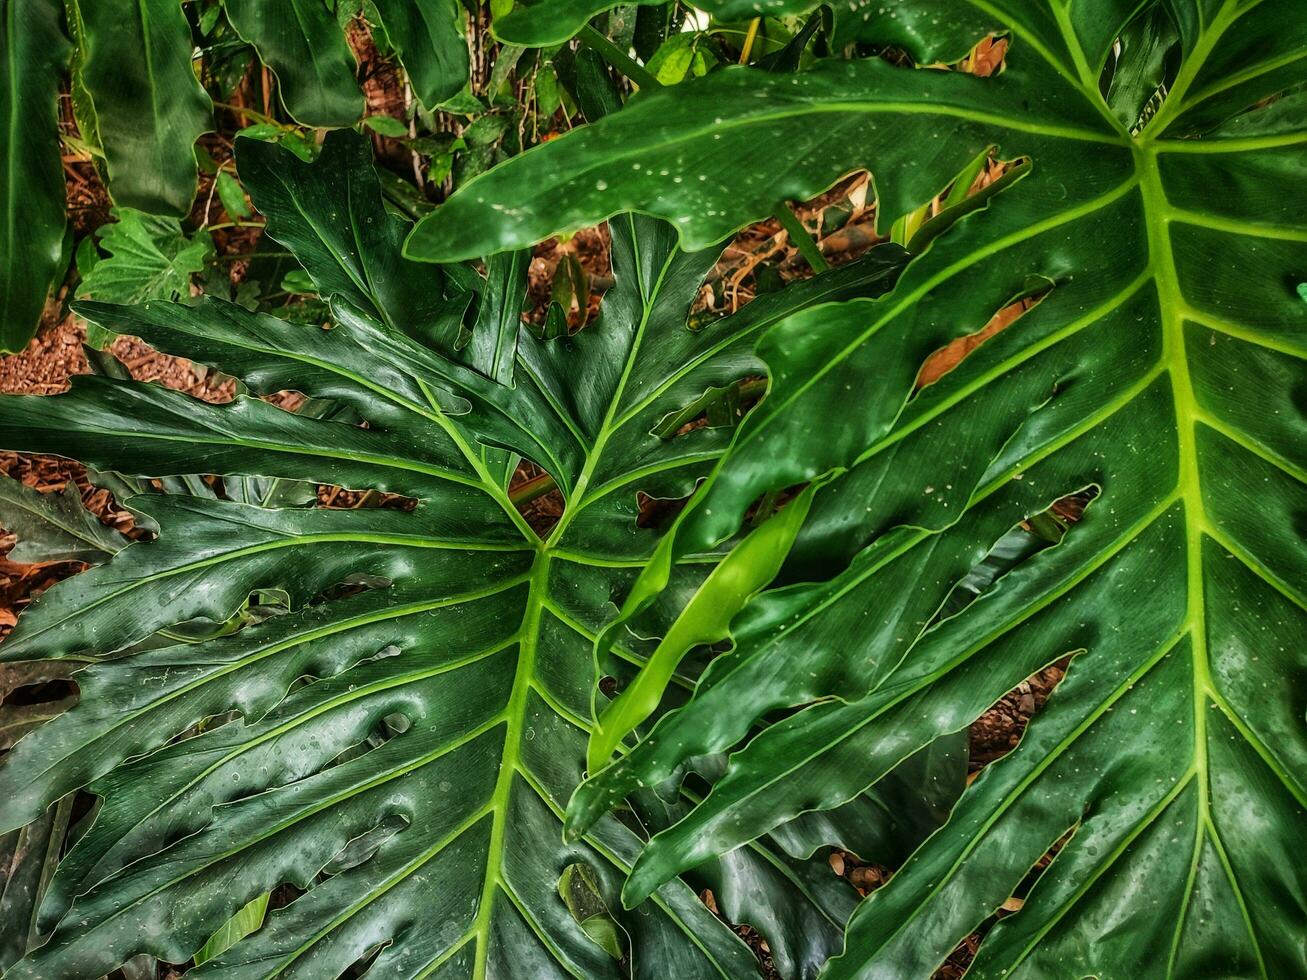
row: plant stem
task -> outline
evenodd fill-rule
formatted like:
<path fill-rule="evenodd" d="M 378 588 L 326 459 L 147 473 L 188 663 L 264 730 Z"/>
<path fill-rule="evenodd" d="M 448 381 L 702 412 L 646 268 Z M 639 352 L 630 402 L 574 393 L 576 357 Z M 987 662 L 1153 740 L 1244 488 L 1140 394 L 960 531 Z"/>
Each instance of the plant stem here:
<path fill-rule="evenodd" d="M 233 112 L 242 113 L 262 123 L 272 124 L 284 128 L 283 124 L 279 123 L 275 119 L 270 116 L 250 108 L 229 103 L 215 101 L 213 105 L 217 108 L 227 109 Z"/>
<path fill-rule="evenodd" d="M 556 488 L 556 484 L 552 476 L 547 473 L 542 473 L 526 481 L 509 491 L 508 496 L 511 503 L 515 506 L 519 506 L 539 498 Z"/>
<path fill-rule="evenodd" d="M 814 272 L 821 273 L 829 270 L 829 265 L 822 255 L 817 245 L 786 201 L 780 201 L 776 206 L 774 214 L 787 234 Z"/>
<path fill-rule="evenodd" d="M 260 221 L 242 220 L 217 223 L 205 226 L 206 230 L 211 231 L 230 228 L 260 228 L 264 227 L 265 223 Z"/>
<path fill-rule="evenodd" d="M 654 89 L 661 87 L 661 83 L 641 65 L 605 36 L 590 25 L 586 25 L 577 35 L 580 41 L 588 46 L 597 53 L 612 67 L 624 75 L 639 87 Z"/>
<path fill-rule="evenodd" d="M 748 26 L 746 36 L 743 42 L 740 56 L 738 62 L 741 65 L 747 65 L 750 53 L 758 32 L 762 17 L 753 17 Z"/>

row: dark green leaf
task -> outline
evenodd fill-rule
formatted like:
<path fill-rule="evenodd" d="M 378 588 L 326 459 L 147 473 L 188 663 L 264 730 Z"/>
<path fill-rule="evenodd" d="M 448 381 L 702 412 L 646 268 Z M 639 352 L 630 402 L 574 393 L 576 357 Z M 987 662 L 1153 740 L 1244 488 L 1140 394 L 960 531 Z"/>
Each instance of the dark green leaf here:
<path fill-rule="evenodd" d="M 237 32 L 258 51 L 260 58 L 276 74 L 283 106 L 293 118 L 306 126 L 341 127 L 352 125 L 362 113 L 364 101 L 355 81 L 355 59 L 335 19 L 321 0 L 282 0 L 273 4 L 260 0 L 225 0 L 225 10 Z"/>
<path fill-rule="evenodd" d="M 409 261 L 400 254 L 400 245 L 410 223 L 386 211 L 372 168 L 368 141 L 352 133 L 330 133 L 317 160 L 307 163 L 288 158 L 276 145 L 247 139 L 239 140 L 236 153 L 239 172 L 256 208 L 268 218 L 267 234 L 295 253 L 324 299 L 342 299 L 386 324 L 451 351 L 456 344 L 464 303 L 458 303 L 461 294 L 438 267 Z"/>
<path fill-rule="evenodd" d="M 7 122 L 0 148 L 0 210 L 5 224 L 0 244 L 0 351 L 20 351 L 36 331 L 46 299 L 58 273 L 64 228 L 64 177 L 61 164 L 57 112 L 57 97 L 68 45 L 59 29 L 60 5 L 56 0 L 6 0 L 0 7 L 0 62 L 6 82 L 0 89 L 0 107 Z"/>
<path fill-rule="evenodd" d="M 732 751 L 729 768 L 700 807 L 646 847 L 624 892 L 634 902 L 654 884 L 810 811 L 843 805 L 938 736 L 961 730 L 1027 676 L 1073 653 L 1068 675 L 1013 754 L 987 770 L 965 793 L 951 818 L 858 913 L 829 977 L 926 976 L 1015 891 L 1049 848 L 1061 846 L 1016 913 L 989 930 L 970 975 L 1294 976 L 1307 970 L 1293 924 L 1307 916 L 1300 874 L 1277 856 L 1294 851 L 1307 804 L 1307 748 L 1300 707 L 1307 552 L 1294 528 L 1304 504 L 1301 301 L 1295 290 L 1307 253 L 1307 226 L 1293 204 L 1307 189 L 1307 25 L 1287 0 L 1250 4 L 1173 2 L 1184 56 L 1165 100 L 1133 134 L 1106 105 L 1098 79 L 1136 3 L 1041 7 L 1010 1 L 974 5 L 986 27 L 1012 36 L 1006 70 L 989 79 L 868 62 L 824 65 L 791 79 L 731 70 L 645 97 L 589 128 L 510 162 L 465 190 L 466 206 L 438 211 L 411 241 L 413 252 L 459 254 L 442 213 L 472 228 L 477 198 L 495 199 L 528 240 L 543 232 L 513 186 L 568 186 L 545 209 L 569 220 L 629 206 L 675 217 L 686 243 L 713 239 L 766 212 L 766 201 L 810 195 L 865 163 L 878 183 L 881 225 L 943 191 L 966 162 L 988 148 L 1031 166 L 932 240 L 886 297 L 796 313 L 760 341 L 772 388 L 663 543 L 665 563 L 723 541 L 759 496 L 833 472 L 796 540 L 790 584 L 762 594 L 734 624 L 735 650 L 715 660 L 689 703 L 580 791 L 571 806 L 574 830 L 640 784 L 654 784 L 700 753 Z M 924 28 L 954 4 L 907 0 L 867 11 L 860 38 L 903 45 L 919 61 L 965 49 L 966 19 L 932 33 Z M 1035 549 L 997 578 L 974 572 L 1020 526 L 1066 496 L 1094 499 L 1058 546 Z M 921 366 L 934 351 L 977 331 L 1017 298 L 1041 300 L 945 375 L 917 391 Z M 627 616 L 660 592 L 657 556 L 629 593 Z M 742 134 L 788 151 L 784 164 L 742 151 Z M 791 713 L 751 739 L 750 724 L 781 708 Z M 804 133 L 840 131 L 835 147 Z"/>
<path fill-rule="evenodd" d="M 389 37 L 418 97 L 426 107 L 433 108 L 458 94 L 468 80 L 469 64 L 468 44 L 464 34 L 464 14 L 459 4 L 453 0 L 428 0 L 420 3 L 409 0 L 376 0 L 376 6 Z"/>
<path fill-rule="evenodd" d="M 0 476 L 0 525 L 17 537 L 17 543 L 8 555 L 10 561 L 25 563 L 68 561 L 96 562 L 117 552 L 126 543 L 122 537 L 101 523 L 83 507 L 75 486 L 71 482 L 60 492 L 42 493 L 6 476 Z"/>
<path fill-rule="evenodd" d="M 196 187 L 195 139 L 211 127 L 211 103 L 196 77 L 191 65 L 191 28 L 177 0 L 144 0 L 123 6 L 85 0 L 69 0 L 81 21 L 78 83 L 90 96 L 107 167 L 110 194 L 118 205 L 156 214 L 184 216 L 189 210 Z"/>
<path fill-rule="evenodd" d="M 576 34 L 594 17 L 604 12 L 625 7 L 633 8 L 648 4 L 659 4 L 665 0 L 541 0 L 528 4 L 518 3 L 505 14 L 496 14 L 493 25 L 494 34 L 504 42 L 531 47 L 545 47 L 563 43 Z M 774 17 L 803 12 L 815 6 L 812 0 L 699 0 L 694 4 L 720 21 L 744 20 L 759 15 Z"/>
<path fill-rule="evenodd" d="M 56 868 L 72 811 L 73 801 L 70 797 L 57 803 L 26 826 L 0 836 L 0 970 L 6 970 L 28 950 L 38 946 L 44 934 L 36 925 L 37 911 Z"/>
<path fill-rule="evenodd" d="M 80 703 L 21 740 L 0 775 L 8 826 L 40 813 L 48 801 L 85 784 L 105 802 L 59 868 L 42 916 L 55 935 L 6 976 L 101 975 L 140 951 L 180 964 L 250 902 L 288 882 L 306 893 L 201 968 L 201 974 L 337 976 L 382 945 L 371 968 L 384 977 L 436 972 L 512 976 L 747 976 L 756 966 L 752 952 L 678 880 L 630 915 L 615 909 L 623 877 L 650 829 L 669 824 L 659 803 L 635 808 L 632 824 L 607 816 L 576 842 L 562 842 L 562 807 L 581 778 L 597 671 L 628 681 L 652 647 L 633 634 L 596 666 L 593 639 L 658 542 L 658 530 L 639 527 L 639 490 L 665 499 L 686 495 L 730 441 L 730 427 L 707 427 L 664 439 L 650 430 L 705 392 L 758 372 L 753 340 L 787 314 L 815 302 L 883 291 L 900 264 L 869 260 L 774 294 L 696 332 L 686 316 L 718 251 L 681 252 L 670 227 L 646 218 L 625 218 L 611 228 L 614 278 L 599 319 L 577 335 L 544 340 L 517 332 L 525 255 L 492 259 L 482 286 L 465 267 L 397 273 L 399 226 L 386 213 L 358 137 L 339 137 L 308 167 L 270 145 L 243 143 L 237 154 L 250 195 L 332 303 L 331 329 L 297 325 L 221 302 L 78 305 L 86 318 L 237 377 L 254 394 L 290 388 L 349 407 L 345 417 L 292 414 L 243 393 L 228 405 L 206 405 L 177 392 L 116 378 L 81 379 L 64 396 L 0 398 L 0 444 L 67 454 L 139 479 L 221 472 L 228 497 L 248 479 L 388 489 L 415 498 L 413 510 L 266 507 L 230 499 L 146 493 L 129 502 L 160 534 L 43 593 L 0 649 L 5 659 L 80 657 L 95 663 L 76 675 Z M 737 859 L 824 923 L 821 943 L 784 942 L 800 972 L 811 974 L 850 910 L 848 891 L 804 891 L 800 870 L 771 867 L 771 844 Z M 462 281 L 480 296 L 472 344 L 455 354 L 420 342 L 423 273 L 436 288 Z M 543 541 L 507 499 L 507 480 L 518 457 L 546 467 L 562 489 L 569 509 Z M 675 597 L 647 614 L 640 629 L 660 633 L 717 560 L 710 552 L 677 563 Z M 585 865 L 585 905 L 559 897 L 559 876 L 570 865 Z M 240 618 L 252 596 L 282 595 L 280 615 Z M 514 357 L 511 387 L 492 381 Z M 610 955 L 619 929 L 626 958 Z"/>

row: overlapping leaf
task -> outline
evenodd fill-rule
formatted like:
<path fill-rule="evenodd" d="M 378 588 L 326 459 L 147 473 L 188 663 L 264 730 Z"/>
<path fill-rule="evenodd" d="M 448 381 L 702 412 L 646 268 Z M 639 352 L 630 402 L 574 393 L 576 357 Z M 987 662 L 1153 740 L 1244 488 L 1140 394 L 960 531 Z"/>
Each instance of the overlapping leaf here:
<path fill-rule="evenodd" d="M 578 33 L 592 17 L 625 5 L 609 0 L 538 0 L 538 2 L 514 5 L 496 19 L 493 26 L 496 36 L 507 43 L 533 47 L 543 47 L 564 42 Z M 723 21 L 740 20 L 762 15 L 778 17 L 811 9 L 815 5 L 809 0 L 700 0 L 693 5 Z M 657 0 L 636 0 L 635 6 L 655 3 Z"/>
<path fill-rule="evenodd" d="M 353 54 L 327 6 L 315 0 L 288 0 L 282 3 L 270 4 L 249 0 L 226 0 L 225 10 L 237 32 L 258 51 L 260 59 L 277 75 L 284 107 L 291 116 L 306 125 L 327 127 L 348 126 L 358 120 L 363 108 L 363 100 L 355 82 L 355 62 Z"/>
<path fill-rule="evenodd" d="M 9 560 L 21 563 L 72 561 L 94 562 L 115 553 L 126 543 L 122 537 L 101 523 L 83 507 L 75 485 L 69 482 L 62 491 L 44 493 L 4 475 L 0 480 L 0 527 L 16 536 L 16 543 L 8 555 Z"/>
<path fill-rule="evenodd" d="M 0 399 L 0 444 L 69 455 L 140 478 L 210 473 L 392 490 L 415 499 L 412 511 L 267 508 L 225 499 L 142 494 L 128 504 L 159 527 L 159 535 L 52 589 L 28 610 L 2 649 L 6 660 L 87 656 L 100 661 L 77 675 L 80 704 L 20 742 L 0 774 L 6 827 L 20 825 L 83 784 L 105 799 L 93 823 L 60 865 L 41 919 L 55 934 L 6 976 L 100 975 L 139 952 L 182 963 L 241 907 L 284 883 L 305 891 L 292 905 L 270 911 L 264 927 L 195 970 L 198 976 L 329 976 L 365 960 L 379 976 L 748 976 L 754 955 L 680 880 L 661 888 L 633 914 L 620 911 L 619 888 L 645 837 L 681 813 L 649 793 L 626 820 L 606 816 L 577 842 L 562 842 L 562 808 L 581 777 L 595 677 L 593 638 L 656 544 L 658 531 L 638 527 L 637 490 L 663 499 L 687 495 L 729 442 L 729 427 L 656 435 L 659 423 L 716 388 L 758 371 L 752 341 L 778 320 L 809 303 L 883 292 L 901 266 L 896 251 L 770 296 L 700 331 L 686 329 L 687 310 L 717 251 L 682 252 L 665 223 L 631 217 L 612 224 L 615 285 L 597 322 L 571 339 L 518 336 L 511 388 L 486 376 L 505 370 L 501 343 L 446 347 L 470 300 L 466 267 L 412 274 L 358 147 L 340 138 L 310 167 L 271 147 L 243 141 L 236 159 L 270 234 L 295 250 L 334 310 L 330 329 L 287 322 L 222 302 L 80 305 L 84 317 L 235 375 L 254 394 L 290 388 L 347 405 L 367 426 L 283 411 L 244 392 L 228 405 L 204 405 L 171 390 L 107 378 L 81 379 L 67 395 Z M 811 879 L 808 833 L 799 825 L 708 870 L 731 910 L 768 929 L 788 976 L 809 976 L 835 947 L 853 899 L 843 882 Z M 532 533 L 506 498 L 506 477 L 518 456 L 538 462 L 556 477 L 569 507 L 546 541 Z M 223 623 L 255 590 L 284 593 L 293 611 L 200 643 L 162 643 L 157 633 L 182 623 Z M 490 263 L 469 324 L 500 339 L 512 321 L 523 263 Z M 557 891 L 565 871 L 579 865 L 613 915 L 620 962 Z M 600 666 L 621 680 L 642 664 L 648 644 L 632 635 Z M 677 589 L 692 589 L 716 559 L 707 552 L 677 564 Z M 640 635 L 660 632 L 682 599 L 672 594 L 642 622 Z M 743 882 L 761 882 L 767 903 Z"/>
<path fill-rule="evenodd" d="M 971 971 L 977 976 L 1289 976 L 1303 974 L 1307 883 L 1287 855 L 1307 825 L 1307 745 L 1301 712 L 1306 558 L 1297 524 L 1305 502 L 1302 367 L 1307 226 L 1295 203 L 1307 188 L 1307 25 L 1295 3 L 1179 0 L 1143 6 L 1155 39 L 1178 36 L 1178 67 L 1158 92 L 1138 82 L 1157 66 L 1112 62 L 1117 37 L 1140 37 L 1136 3 L 902 2 L 861 7 L 860 39 L 903 46 L 921 63 L 958 57 L 988 29 L 1010 36 L 1007 70 L 991 80 L 870 62 L 829 63 L 790 79 L 730 70 L 655 96 L 483 176 L 415 232 L 409 251 L 450 258 L 493 242 L 513 246 L 623 208 L 669 217 L 690 246 L 717 239 L 782 199 L 812 196 L 853 167 L 868 166 L 877 181 L 882 226 L 943 188 L 976 152 L 1032 161 L 1022 175 L 918 256 L 889 296 L 798 313 L 763 340 L 773 387 L 676 529 L 672 554 L 719 542 L 759 494 L 834 470 L 844 475 L 818 493 L 792 559 L 796 585 L 764 595 L 737 625 L 735 652 L 715 662 L 690 704 L 577 793 L 571 816 L 579 830 L 633 786 L 669 775 L 686 757 L 739 744 L 753 719 L 774 708 L 806 706 L 746 744 L 703 804 L 645 849 L 625 893 L 634 902 L 675 870 L 739 844 L 800 813 L 841 804 L 940 733 L 959 730 L 1030 673 L 1071 654 L 1069 674 L 1016 752 L 973 784 L 946 826 L 858 914 L 831 976 L 923 977 L 1010 895 L 1049 848 L 1061 848 L 1016 913 L 991 930 Z M 1008 530 L 1070 494 L 1094 500 L 1063 541 L 1012 568 L 975 601 L 942 609 L 952 589 Z M 913 394 L 924 358 L 1023 296 L 1041 301 L 935 384 Z M 1148 44 L 1130 42 L 1121 57 L 1154 59 Z M 785 147 L 785 166 L 746 148 Z M 513 211 L 511 229 L 486 209 L 488 200 Z"/>
<path fill-rule="evenodd" d="M 464 33 L 464 16 L 460 5 L 452 0 L 438 0 L 428 3 L 414 3 L 403 0 L 377 0 L 376 5 L 390 41 L 409 76 L 414 90 L 425 106 L 432 108 L 456 95 L 467 82 L 469 67 L 468 45 Z"/>

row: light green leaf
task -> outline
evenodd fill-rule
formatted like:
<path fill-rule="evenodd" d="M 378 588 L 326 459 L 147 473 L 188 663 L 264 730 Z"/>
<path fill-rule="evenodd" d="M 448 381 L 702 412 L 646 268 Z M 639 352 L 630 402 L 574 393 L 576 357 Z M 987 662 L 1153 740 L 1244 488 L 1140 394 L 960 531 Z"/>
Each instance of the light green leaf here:
<path fill-rule="evenodd" d="M 199 966 L 210 960 L 214 959 L 241 940 L 255 932 L 262 927 L 265 918 L 270 895 L 265 893 L 256 897 L 243 907 L 216 932 L 193 956 L 195 964 Z"/>
<path fill-rule="evenodd" d="M 681 33 L 668 38 L 651 57 L 646 67 L 662 85 L 674 85 L 688 77 L 698 77 L 705 74 L 709 66 L 701 46 L 705 44 L 704 35 L 693 33 Z"/>
<path fill-rule="evenodd" d="M 362 121 L 365 126 L 381 135 L 398 138 L 408 137 L 408 129 L 402 121 L 392 116 L 379 115 L 365 117 Z"/>
<path fill-rule="evenodd" d="M 619 961 L 624 956 L 625 938 L 611 913 L 601 892 L 598 878 L 587 864 L 577 863 L 566 867 L 558 881 L 558 891 L 573 917 L 588 937 L 614 959 Z"/>
<path fill-rule="evenodd" d="M 212 254 L 213 246 L 207 233 L 200 232 L 188 239 L 177 219 L 144 213 L 133 209 L 118 207 L 111 212 L 117 220 L 103 228 L 101 243 L 108 255 L 98 260 L 77 289 L 79 295 L 107 302 L 136 303 L 152 299 L 176 300 L 190 297 L 191 276 L 202 271 L 206 260 Z"/>
<path fill-rule="evenodd" d="M 250 210 L 245 200 L 244 192 L 238 181 L 226 171 L 219 171 L 215 178 L 217 192 L 224 209 L 230 218 L 237 221 L 250 215 Z"/>

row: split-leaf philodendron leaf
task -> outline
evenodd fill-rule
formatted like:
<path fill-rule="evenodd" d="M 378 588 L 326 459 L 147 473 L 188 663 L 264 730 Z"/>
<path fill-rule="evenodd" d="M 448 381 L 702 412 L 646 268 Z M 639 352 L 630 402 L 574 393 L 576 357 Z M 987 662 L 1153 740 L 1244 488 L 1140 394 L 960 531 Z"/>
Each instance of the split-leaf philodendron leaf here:
<path fill-rule="evenodd" d="M 593 641 L 656 546 L 661 531 L 639 526 L 638 492 L 666 500 L 687 495 L 730 441 L 729 426 L 654 433 L 708 390 L 758 376 L 754 340 L 779 320 L 813 303 L 884 293 L 903 264 L 896 248 L 760 299 L 737 314 L 691 331 L 686 314 L 719 250 L 682 251 L 668 224 L 626 216 L 611 223 L 614 278 L 598 320 L 576 336 L 541 340 L 524 327 L 504 385 L 504 343 L 463 343 L 458 325 L 500 333 L 521 307 L 526 263 L 488 261 L 485 281 L 470 267 L 417 266 L 398 253 L 404 229 L 384 210 L 363 137 L 337 134 L 311 165 L 272 145 L 238 140 L 236 163 L 271 236 L 295 252 L 333 310 L 330 329 L 285 321 L 224 302 L 77 305 L 84 318 L 233 375 L 245 386 L 232 403 L 212 406 L 151 384 L 80 377 L 66 395 L 0 398 L 0 446 L 64 454 L 136 479 L 212 473 L 381 489 L 413 498 L 412 510 L 267 507 L 231 499 L 146 492 L 125 502 L 160 532 L 41 595 L 0 649 L 6 661 L 88 657 L 77 706 L 18 742 L 0 773 L 4 831 L 39 818 L 50 803 L 85 785 L 104 802 L 56 871 L 38 923 L 53 936 L 5 973 L 9 978 L 98 977 L 140 952 L 183 964 L 248 903 L 287 884 L 304 893 L 194 972 L 200 977 L 328 977 L 368 960 L 376 977 L 745 977 L 758 968 L 750 948 L 679 879 L 660 886 L 633 912 L 622 909 L 620 886 L 648 835 L 680 818 L 694 801 L 639 792 L 623 816 L 603 816 L 574 841 L 563 841 L 563 807 L 581 779 L 597 674 Z M 714 888 L 721 909 L 763 930 L 786 977 L 812 976 L 837 948 L 857 895 L 811 855 L 818 834 L 894 847 L 887 821 L 868 818 L 890 804 L 864 795 L 822 824 L 796 823 L 695 871 Z M 598 666 L 621 685 L 641 667 L 670 617 L 719 561 L 712 550 L 677 560 L 668 594 Z M 506 486 L 521 456 L 547 467 L 566 497 L 565 514 L 542 540 L 510 503 Z M 367 426 L 280 409 L 254 396 L 289 388 L 343 405 Z M 187 643 L 231 618 L 254 592 L 283 594 L 291 611 Z M 911 763 L 947 783 L 948 754 Z"/>
<path fill-rule="evenodd" d="M 902 47 L 919 65 L 958 59 L 987 32 L 1009 39 L 1005 70 L 990 79 L 875 60 L 829 61 L 791 77 L 733 68 L 653 94 L 480 177 L 415 229 L 408 254 L 447 260 L 528 243 L 632 209 L 669 219 L 694 249 L 864 166 L 876 181 L 881 229 L 938 193 L 981 151 L 1022 165 L 1009 183 L 916 255 L 891 293 L 796 312 L 760 341 L 772 385 L 632 589 L 624 616 L 656 597 L 675 558 L 719 546 L 761 494 L 836 474 L 814 497 L 779 587 L 751 601 L 734 624 L 735 650 L 713 662 L 691 700 L 580 789 L 569 809 L 569 830 L 580 834 L 634 787 L 672 777 L 688 758 L 736 749 L 705 802 L 644 849 L 623 894 L 633 904 L 683 868 L 756 838 L 797 815 L 842 804 L 940 734 L 958 731 L 1034 671 L 1070 656 L 1068 674 L 1013 755 L 984 771 L 945 825 L 858 911 L 829 977 L 924 977 L 1016 891 L 1025 905 L 988 931 L 969 977 L 1304 976 L 1307 877 L 1295 856 L 1307 827 L 1305 449 L 1303 359 L 1307 352 L 1307 19 L 1298 0 L 948 0 L 903 0 L 863 6 L 851 31 L 862 42 Z M 968 604 L 949 600 L 956 585 L 1010 531 L 1070 495 L 1088 507 L 1062 540 L 1014 565 Z M 940 379 L 913 391 L 925 358 L 1023 297 L 1037 303 Z M 750 740 L 752 722 L 780 708 L 791 713 Z M 1031 887 L 1026 875 L 1051 849 L 1057 854 Z"/>

